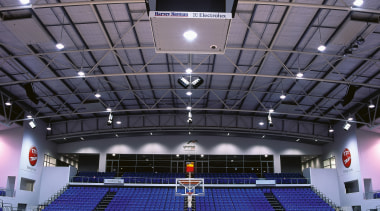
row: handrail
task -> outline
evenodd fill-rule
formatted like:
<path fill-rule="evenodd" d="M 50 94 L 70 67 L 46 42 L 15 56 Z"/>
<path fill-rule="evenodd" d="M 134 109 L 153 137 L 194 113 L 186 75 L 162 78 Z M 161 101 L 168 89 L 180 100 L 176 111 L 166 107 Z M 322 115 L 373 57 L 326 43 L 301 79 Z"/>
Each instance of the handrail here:
<path fill-rule="evenodd" d="M 339 209 L 340 211 L 340 207 L 335 204 L 331 199 L 321 192 L 314 186 L 312 184 L 311 188 L 318 196 L 328 204 L 335 209 Z"/>
<path fill-rule="evenodd" d="M 362 197 L 366 200 L 375 199 L 380 199 L 380 191 L 373 191 L 371 192 L 367 192 L 363 193 L 364 197 Z"/>
<path fill-rule="evenodd" d="M 146 184 L 175 184 L 175 177 L 145 177 L 141 176 L 115 177 L 98 177 L 78 176 L 74 176 L 71 180 L 71 182 L 76 183 L 103 183 L 105 179 L 120 179 L 124 180 L 124 183 L 131 184 L 143 183 Z M 277 184 L 310 184 L 310 180 L 307 178 L 268 178 L 246 177 L 235 177 L 237 178 L 229 177 L 201 177 L 205 179 L 205 184 L 256 184 L 256 180 L 275 180 Z"/>
<path fill-rule="evenodd" d="M 12 211 L 13 211 L 13 208 L 11 203 L 2 203 L 2 205 L 3 211 L 9 211 L 7 210 Z"/>
<path fill-rule="evenodd" d="M 69 185 L 69 183 L 67 183 L 64 187 L 59 190 L 54 194 L 46 201 L 42 204 L 38 205 L 37 210 L 42 210 L 47 206 L 50 204 L 56 199 L 63 193 L 66 191 Z"/>
<path fill-rule="evenodd" d="M 15 197 L 16 191 L 13 189 L 0 188 L 0 196 L 11 197 Z"/>

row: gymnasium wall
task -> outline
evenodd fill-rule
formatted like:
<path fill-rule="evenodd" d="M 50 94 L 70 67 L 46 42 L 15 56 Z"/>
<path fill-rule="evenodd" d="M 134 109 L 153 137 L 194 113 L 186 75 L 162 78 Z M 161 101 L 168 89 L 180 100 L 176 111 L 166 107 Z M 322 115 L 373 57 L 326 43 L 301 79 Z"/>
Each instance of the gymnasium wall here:
<path fill-rule="evenodd" d="M 41 184 L 43 168 L 44 164 L 44 155 L 48 154 L 52 156 L 56 156 L 56 144 L 46 140 L 46 125 L 41 121 L 35 120 L 38 126 L 32 130 L 28 124 L 24 124 L 24 131 L 23 135 L 20 159 L 18 166 L 19 168 L 18 173 L 18 177 L 16 180 L 16 199 L 17 203 L 28 204 L 27 209 L 33 208 L 33 206 L 37 206 L 39 201 L 39 196 Z M 35 181 L 33 191 L 20 190 L 20 186 L 21 178 Z M 37 150 L 37 160 L 34 166 L 29 160 L 29 156 L 33 148 Z M 17 204 L 13 206 L 17 206 Z"/>
<path fill-rule="evenodd" d="M 243 137 L 221 136 L 161 136 L 146 136 L 108 139 L 80 142 L 76 142 L 58 145 L 58 153 L 69 153 L 100 154 L 99 171 L 105 171 L 105 155 L 114 153 L 119 154 L 188 154 L 183 147 L 189 140 L 198 140 L 197 146 L 195 154 L 226 155 L 242 154 L 259 155 L 269 154 L 274 155 L 274 168 L 275 172 L 281 172 L 280 155 L 318 155 L 322 153 L 322 147 L 318 146 L 300 143 L 295 141 L 291 142 L 280 141 L 265 139 L 255 139 Z"/>
<path fill-rule="evenodd" d="M 372 174 L 375 173 L 367 169 L 372 167 L 376 169 L 380 169 L 378 167 L 370 166 L 363 163 L 367 162 L 368 149 L 372 149 L 374 142 L 371 142 L 371 138 L 374 138 L 374 136 L 369 137 L 363 132 L 356 128 L 355 124 L 347 131 L 343 130 L 343 122 L 337 123 L 334 128 L 335 132 L 334 132 L 335 139 L 333 143 L 326 144 L 323 148 L 323 155 L 321 156 L 322 160 L 335 156 L 336 158 L 336 171 L 338 176 L 337 183 L 340 196 L 340 201 L 336 203 L 342 206 L 344 210 L 352 210 L 352 206 L 361 206 L 361 210 L 375 209 L 378 204 L 378 200 L 364 200 L 364 184 L 363 179 L 365 178 L 365 174 Z M 358 180 L 359 192 L 346 193 L 345 183 Z M 329 178 L 320 178 L 325 180 Z M 372 144 L 368 144 L 369 141 Z M 373 157 L 375 154 L 371 154 Z"/>

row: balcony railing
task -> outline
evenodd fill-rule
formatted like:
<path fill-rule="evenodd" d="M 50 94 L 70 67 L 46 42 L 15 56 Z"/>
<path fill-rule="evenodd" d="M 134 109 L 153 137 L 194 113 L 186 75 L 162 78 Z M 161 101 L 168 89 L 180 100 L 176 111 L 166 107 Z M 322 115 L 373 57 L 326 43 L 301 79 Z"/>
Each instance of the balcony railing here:
<path fill-rule="evenodd" d="M 119 179 L 123 180 L 125 184 L 176 184 L 176 178 L 172 177 L 168 178 L 148 177 L 92 177 L 80 176 L 76 176 L 71 179 L 71 182 L 76 183 L 104 183 L 104 179 Z M 233 178 L 219 177 L 215 178 L 209 177 L 204 177 L 204 184 L 256 184 L 256 180 L 275 180 L 276 184 L 310 184 L 310 181 L 306 178 L 278 178 L 274 179 L 260 178 Z"/>

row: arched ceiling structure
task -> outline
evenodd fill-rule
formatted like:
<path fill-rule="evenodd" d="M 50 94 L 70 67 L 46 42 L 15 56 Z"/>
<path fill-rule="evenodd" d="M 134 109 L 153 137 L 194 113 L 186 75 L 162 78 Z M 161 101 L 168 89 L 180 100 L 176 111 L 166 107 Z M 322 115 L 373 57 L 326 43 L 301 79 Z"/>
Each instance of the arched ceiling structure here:
<path fill-rule="evenodd" d="M 47 138 L 60 143 L 100 137 L 175 133 L 180 134 L 196 133 L 269 137 L 290 141 L 302 140 L 306 143 L 321 144 L 333 141 L 333 134 L 328 129 L 337 122 L 346 122 L 349 117 L 355 118 L 351 122 L 372 131 L 379 131 L 380 57 L 380 0 L 365 0 L 361 7 L 353 7 L 353 0 L 330 0 L 238 1 L 235 17 L 231 20 L 225 54 L 156 53 L 150 20 L 147 14 L 145 2 L 141 0 L 86 0 L 34 0 L 28 5 L 23 5 L 15 0 L 0 0 L 0 83 L 2 124 L 7 125 L 18 124 L 29 121 L 26 116 L 30 114 L 34 119 L 52 125 Z M 192 77 L 200 77 L 205 81 L 196 89 L 192 89 L 192 96 L 185 95 L 187 91 L 177 82 L 180 77 L 190 77 L 185 71 L 189 66 L 193 69 Z M 191 108 L 193 124 L 187 124 L 189 104 Z M 274 126 L 267 125 L 270 108 L 275 110 L 270 116 Z M 106 108 L 112 109 L 113 121 L 108 126 L 109 113 Z M 316 49 L 322 43 L 328 48 L 322 52 Z M 64 43 L 64 49 L 58 50 L 55 45 L 59 42 Z M 79 71 L 85 72 L 84 77 L 77 76 Z M 376 108 L 367 107 L 372 102 Z M 303 77 L 297 77 L 297 73 L 303 73 Z M 286 95 L 285 99 L 279 98 L 282 94 Z M 95 93 L 101 94 L 99 98 L 95 97 Z M 5 104 L 11 100 L 11 107 Z"/>

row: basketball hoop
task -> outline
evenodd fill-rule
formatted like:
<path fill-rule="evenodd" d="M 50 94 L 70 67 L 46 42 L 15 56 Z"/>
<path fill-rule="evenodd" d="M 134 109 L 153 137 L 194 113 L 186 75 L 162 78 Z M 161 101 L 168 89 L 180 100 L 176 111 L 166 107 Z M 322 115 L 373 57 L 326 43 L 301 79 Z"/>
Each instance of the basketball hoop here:
<path fill-rule="evenodd" d="M 205 195 L 204 188 L 204 179 L 202 178 L 194 178 L 188 177 L 190 178 L 177 178 L 176 180 L 175 195 L 178 196 L 187 196 L 187 198 L 188 208 L 191 209 L 192 205 L 193 196 L 203 196 Z"/>
<path fill-rule="evenodd" d="M 176 193 L 174 193 L 178 196 L 204 196 L 204 179 L 202 178 L 177 178 L 176 181 Z"/>

